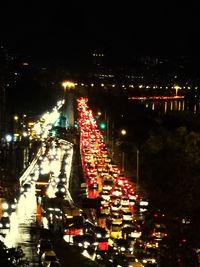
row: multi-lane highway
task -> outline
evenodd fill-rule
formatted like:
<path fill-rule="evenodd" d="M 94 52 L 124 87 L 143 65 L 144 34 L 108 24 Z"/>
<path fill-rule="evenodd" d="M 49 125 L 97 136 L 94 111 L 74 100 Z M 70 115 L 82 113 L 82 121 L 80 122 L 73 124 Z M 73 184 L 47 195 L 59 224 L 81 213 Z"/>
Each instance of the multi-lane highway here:
<path fill-rule="evenodd" d="M 80 261 L 82 266 L 89 264 L 108 266 L 120 266 L 124 267 L 137 266 L 157 266 L 160 242 L 164 240 L 167 236 L 166 226 L 159 217 L 152 223 L 152 227 L 146 231 L 145 223 L 145 215 L 148 209 L 148 201 L 138 194 L 134 184 L 113 161 L 107 148 L 102 134 L 93 115 L 86 98 L 80 98 L 77 105 L 78 115 L 78 122 L 80 137 L 80 145 L 74 154 L 74 145 L 66 140 L 55 137 L 50 137 L 49 132 L 58 115 L 57 111 L 53 110 L 52 121 L 47 115 L 43 119 L 43 123 L 36 124 L 35 138 L 41 139 L 41 145 L 34 159 L 20 179 L 20 194 L 15 204 L 15 210 L 11 213 L 4 210 L 4 217 L 9 217 L 10 221 L 7 229 L 0 229 L 2 239 L 6 246 L 11 247 L 21 246 L 31 266 L 45 265 L 42 254 L 37 252 L 40 238 L 51 239 L 51 255 L 58 266 L 64 266 L 67 262 L 79 267 Z M 77 167 L 73 164 L 80 161 L 74 159 L 74 155 L 79 156 L 83 171 L 75 174 Z M 74 184 L 80 188 L 74 201 L 72 196 Z M 71 253 L 75 253 L 76 257 L 72 258 L 65 252 L 66 248 Z M 84 261 L 88 258 L 92 259 L 90 263 Z M 81 172 L 85 177 L 79 177 Z"/>

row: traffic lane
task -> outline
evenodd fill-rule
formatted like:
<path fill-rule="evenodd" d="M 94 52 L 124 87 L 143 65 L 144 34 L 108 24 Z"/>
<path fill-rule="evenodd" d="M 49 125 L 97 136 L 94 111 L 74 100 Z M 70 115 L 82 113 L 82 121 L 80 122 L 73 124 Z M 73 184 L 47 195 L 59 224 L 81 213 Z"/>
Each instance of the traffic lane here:
<path fill-rule="evenodd" d="M 58 257 L 62 267 L 81 267 L 101 267 L 103 266 L 99 264 L 82 255 L 81 256 L 81 252 L 79 248 L 74 246 L 68 245 L 61 236 L 57 235 L 49 230 L 43 229 L 41 232 L 41 238 L 45 238 L 50 239 L 53 245 L 54 249 L 55 252 Z"/>

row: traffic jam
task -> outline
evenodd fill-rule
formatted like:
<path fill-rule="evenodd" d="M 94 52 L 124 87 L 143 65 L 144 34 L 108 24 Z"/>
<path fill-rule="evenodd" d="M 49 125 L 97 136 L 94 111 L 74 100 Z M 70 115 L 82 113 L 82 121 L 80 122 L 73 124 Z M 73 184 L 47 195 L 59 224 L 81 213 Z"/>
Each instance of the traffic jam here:
<path fill-rule="evenodd" d="M 30 225 L 37 222 L 39 227 L 48 229 L 58 234 L 70 245 L 76 247 L 80 253 L 103 266 L 125 267 L 138 266 L 157 266 L 160 244 L 167 236 L 166 225 L 162 222 L 163 214 L 158 213 L 151 228 L 147 233 L 145 218 L 149 205 L 148 201 L 138 193 L 135 186 L 113 161 L 107 148 L 102 134 L 95 119 L 92 110 L 88 107 L 88 98 L 79 98 L 77 102 L 78 116 L 78 128 L 80 136 L 80 151 L 81 165 L 85 182 L 80 184 L 80 198 L 87 201 L 81 203 L 90 203 L 90 206 L 86 207 L 75 202 L 72 198 L 70 184 L 72 180 L 73 167 L 74 147 L 72 143 L 58 137 L 53 137 L 48 134 L 58 116 L 58 112 L 53 111 L 51 121 L 47 115 L 45 119 L 36 124 L 33 137 L 42 141 L 41 146 L 33 161 L 25 172 L 20 178 L 20 198 L 15 205 L 16 213 L 9 222 L 9 216 L 5 216 L 8 206 L 4 204 L 4 213 L 5 221 L 0 220 L 0 234 L 6 227 L 8 232 L 3 240 L 8 247 L 27 242 L 27 233 Z M 42 264 L 46 264 L 42 257 L 43 253 L 40 252 L 37 257 Z M 27 255 L 31 254 L 31 247 L 27 249 Z M 24 228 L 24 221 L 27 225 L 27 229 Z"/>
<path fill-rule="evenodd" d="M 138 194 L 135 186 L 113 162 L 105 143 L 104 138 L 95 119 L 92 110 L 88 107 L 88 98 L 78 98 L 78 109 L 79 115 L 78 122 L 80 133 L 80 149 L 83 171 L 85 179 L 85 193 L 87 198 L 95 200 L 100 198 L 100 205 L 95 211 L 94 223 L 101 229 L 104 229 L 107 233 L 107 237 L 102 240 L 102 245 L 98 245 L 98 250 L 96 258 L 101 261 L 108 262 L 107 266 L 157 266 L 157 257 L 160 241 L 167 236 L 165 225 L 159 221 L 155 223 L 147 238 L 143 239 L 143 230 L 145 227 L 145 215 L 148 209 L 148 201 Z"/>

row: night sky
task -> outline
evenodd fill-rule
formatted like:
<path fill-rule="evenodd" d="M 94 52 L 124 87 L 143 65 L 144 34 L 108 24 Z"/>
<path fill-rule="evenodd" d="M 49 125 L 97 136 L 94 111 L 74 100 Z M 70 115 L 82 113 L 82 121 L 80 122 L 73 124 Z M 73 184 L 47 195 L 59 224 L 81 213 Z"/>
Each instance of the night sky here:
<path fill-rule="evenodd" d="M 72 60 L 80 61 L 79 60 L 95 50 L 110 53 L 114 57 L 119 54 L 122 56 L 151 54 L 158 55 L 181 54 L 183 55 L 195 52 L 199 53 L 199 42 L 200 30 L 199 11 L 196 6 L 186 5 L 167 4 L 153 5 L 153 2 L 149 3 L 142 3 L 136 6 L 132 0 L 132 4 L 119 1 L 109 5 L 101 1 L 85 2 L 78 3 L 77 1 L 73 4 L 68 1 L 26 1 L 25 4 L 19 1 L 13 5 L 11 0 L 7 7 L 1 7 L 0 26 L 1 35 L 0 39 L 7 47 L 36 60 Z"/>

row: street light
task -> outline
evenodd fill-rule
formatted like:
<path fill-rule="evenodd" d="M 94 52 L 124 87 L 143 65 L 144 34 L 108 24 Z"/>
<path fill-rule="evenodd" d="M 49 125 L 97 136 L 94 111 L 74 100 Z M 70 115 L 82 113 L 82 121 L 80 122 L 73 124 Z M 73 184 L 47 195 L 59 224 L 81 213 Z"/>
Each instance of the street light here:
<path fill-rule="evenodd" d="M 16 140 L 18 136 L 19 136 L 18 131 L 18 126 L 19 118 L 16 114 L 13 119 L 14 119 L 14 130 L 13 128 L 14 131 L 13 133 L 15 138 Z"/>
<path fill-rule="evenodd" d="M 182 88 L 181 87 L 177 85 L 174 86 L 175 92 L 176 97 L 178 94 L 178 90 Z"/>
<path fill-rule="evenodd" d="M 139 185 L 139 151 L 136 147 L 136 186 L 138 189 Z M 122 155 L 122 171 L 124 171 L 125 167 L 124 169 L 125 163 L 125 154 L 123 150 Z M 123 136 L 125 136 L 127 133 L 128 132 L 124 129 L 123 129 L 120 131 Z"/>
<path fill-rule="evenodd" d="M 121 132 L 122 135 L 126 135 L 127 133 L 125 129 L 122 129 Z"/>
<path fill-rule="evenodd" d="M 64 88 L 64 96 L 66 92 L 66 88 L 67 89 L 75 88 L 75 83 L 74 83 L 70 81 L 64 81 L 63 83 L 62 81 L 62 85 Z"/>
<path fill-rule="evenodd" d="M 19 118 L 16 114 L 14 117 L 15 122 L 16 120 L 17 122 Z"/>
<path fill-rule="evenodd" d="M 125 169 L 125 153 L 126 152 L 122 151 L 122 171 L 126 170 Z M 123 128 L 120 132 L 124 137 L 127 133 L 128 132 L 124 129 Z"/>

